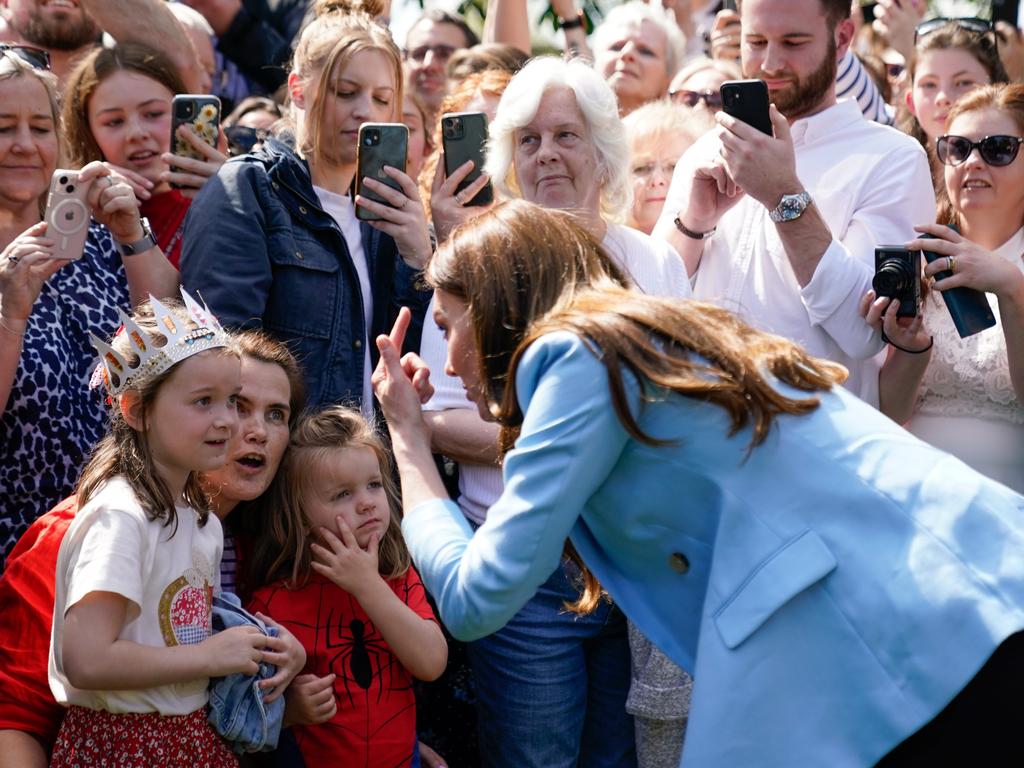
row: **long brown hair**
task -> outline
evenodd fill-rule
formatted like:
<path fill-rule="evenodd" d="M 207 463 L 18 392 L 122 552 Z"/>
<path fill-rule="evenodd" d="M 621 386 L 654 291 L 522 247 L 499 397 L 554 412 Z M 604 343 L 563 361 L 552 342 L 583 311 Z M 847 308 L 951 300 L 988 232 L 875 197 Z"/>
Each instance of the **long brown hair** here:
<path fill-rule="evenodd" d="M 1024 85 L 1015 83 L 1008 84 L 1004 83 L 978 88 L 964 95 L 954 104 L 947 116 L 946 125 L 951 125 L 956 118 L 965 113 L 990 109 L 997 111 L 1007 116 L 1016 124 L 1018 135 L 1024 136 Z M 962 214 L 954 209 L 945 184 L 940 183 L 937 196 L 937 223 L 952 224 L 962 228 Z"/>
<path fill-rule="evenodd" d="M 515 392 L 515 373 L 523 352 L 542 335 L 567 329 L 600 350 L 616 414 L 633 439 L 652 445 L 665 444 L 642 431 L 627 400 L 624 374 L 627 369 L 639 380 L 642 394 L 654 385 L 720 407 L 730 415 L 731 434 L 751 425 L 750 450 L 765 440 L 777 415 L 811 413 L 820 402 L 813 394 L 845 380 L 847 371 L 840 365 L 812 357 L 792 341 L 756 330 L 726 310 L 705 303 L 651 297 L 629 289 L 624 278 L 596 239 L 567 214 L 513 199 L 456 228 L 448 241 L 437 250 L 426 271 L 430 285 L 467 302 L 479 353 L 480 379 L 489 410 L 502 427 L 502 450 L 510 449 L 524 418 Z M 574 609 L 591 610 L 600 596 L 599 584 L 585 571 L 585 590 Z M 796 399 L 779 392 L 769 379 L 773 377 L 810 394 Z"/>
<path fill-rule="evenodd" d="M 302 135 L 295 134 L 297 147 L 311 159 L 318 161 L 326 159 L 325 146 L 327 142 L 321 134 L 325 117 L 325 105 L 329 103 L 337 75 L 345 68 L 354 55 L 365 50 L 375 50 L 383 53 L 393 74 L 394 88 L 392 120 L 399 123 L 403 106 L 402 54 L 387 28 L 373 18 L 382 10 L 382 4 L 377 0 L 342 2 L 338 0 L 321 0 L 316 4 L 317 16 L 300 34 L 293 57 L 291 70 L 307 86 L 318 78 L 315 95 L 307 93 Z"/>
<path fill-rule="evenodd" d="M 145 433 L 132 428 L 125 419 L 120 408 L 120 396 L 112 397 L 110 411 L 111 421 L 109 431 L 96 445 L 80 477 L 77 492 L 80 506 L 84 506 L 103 484 L 115 476 L 122 476 L 131 487 L 150 520 L 162 520 L 165 526 L 177 526 L 176 499 L 159 474 Z M 160 374 L 142 379 L 130 388 L 140 396 L 140 419 L 145 421 L 162 386 L 178 367 L 174 365 Z M 198 513 L 200 527 L 204 526 L 208 518 L 210 503 L 197 472 L 189 472 L 183 494 L 184 502 Z M 138 306 L 131 318 L 159 347 L 167 341 L 148 302 Z M 139 359 L 131 348 L 127 333 L 121 331 L 109 344 L 133 367 Z M 182 303 L 167 299 L 161 301 L 173 314 L 176 321 L 191 329 L 196 327 Z M 209 351 L 239 357 L 239 350 L 233 346 Z"/>
<path fill-rule="evenodd" d="M 411 565 L 411 559 L 401 533 L 399 492 L 393 478 L 390 455 L 380 438 L 357 410 L 343 406 L 331 406 L 319 411 L 303 415 L 292 431 L 284 461 L 269 491 L 274 511 L 260 539 L 256 541 L 253 557 L 253 573 L 262 584 L 281 578 L 287 579 L 289 588 L 298 588 L 307 582 L 311 572 L 311 525 L 303 510 L 310 493 L 313 478 L 329 455 L 345 448 L 364 448 L 373 451 L 378 461 L 390 512 L 390 523 L 379 544 L 379 573 L 387 580 L 403 577 Z"/>
<path fill-rule="evenodd" d="M 99 85 L 112 75 L 122 71 L 142 75 L 165 87 L 173 94 L 185 93 L 186 88 L 180 74 L 173 64 L 163 53 L 138 43 L 122 43 L 113 48 L 96 48 L 79 61 L 69 76 L 64 92 L 63 120 L 72 163 L 77 167 L 104 158 L 89 123 L 88 115 L 89 103 Z"/>

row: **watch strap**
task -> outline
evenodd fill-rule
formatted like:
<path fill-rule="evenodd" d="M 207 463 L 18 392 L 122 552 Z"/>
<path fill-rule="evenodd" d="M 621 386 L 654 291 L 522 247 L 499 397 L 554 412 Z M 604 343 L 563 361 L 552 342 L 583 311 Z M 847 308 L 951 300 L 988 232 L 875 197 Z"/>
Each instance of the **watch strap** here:
<path fill-rule="evenodd" d="M 114 240 L 122 257 L 128 257 L 145 252 L 157 246 L 158 244 L 147 219 L 143 217 L 139 219 L 143 230 L 143 236 L 135 241 L 128 243 L 124 243 Z"/>
<path fill-rule="evenodd" d="M 563 30 L 579 28 L 585 28 L 585 18 L 582 10 L 577 10 L 576 16 L 568 19 L 559 16 L 557 19 L 558 27 Z"/>

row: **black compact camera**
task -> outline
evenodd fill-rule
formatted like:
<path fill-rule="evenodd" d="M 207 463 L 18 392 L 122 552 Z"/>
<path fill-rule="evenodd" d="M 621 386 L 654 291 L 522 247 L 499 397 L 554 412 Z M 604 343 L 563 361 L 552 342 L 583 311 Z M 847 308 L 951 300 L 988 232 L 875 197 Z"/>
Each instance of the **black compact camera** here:
<path fill-rule="evenodd" d="M 921 252 L 917 250 L 912 251 L 900 246 L 879 245 L 875 249 L 875 261 L 876 269 L 872 284 L 877 296 L 894 299 L 899 302 L 897 317 L 913 317 L 917 316 L 921 295 Z"/>

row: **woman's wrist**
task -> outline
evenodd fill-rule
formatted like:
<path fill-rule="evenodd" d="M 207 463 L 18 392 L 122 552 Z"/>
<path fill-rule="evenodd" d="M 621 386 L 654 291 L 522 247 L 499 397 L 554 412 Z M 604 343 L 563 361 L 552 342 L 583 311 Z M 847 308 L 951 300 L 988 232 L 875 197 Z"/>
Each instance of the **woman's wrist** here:
<path fill-rule="evenodd" d="M 23 337 L 27 329 L 28 318 L 10 318 L 0 314 L 0 330 L 10 335 L 18 337 Z"/>

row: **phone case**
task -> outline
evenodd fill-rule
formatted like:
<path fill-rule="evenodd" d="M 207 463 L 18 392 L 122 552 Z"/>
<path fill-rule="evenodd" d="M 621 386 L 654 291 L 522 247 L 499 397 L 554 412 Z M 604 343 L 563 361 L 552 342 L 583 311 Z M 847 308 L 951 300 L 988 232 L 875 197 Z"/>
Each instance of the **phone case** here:
<path fill-rule="evenodd" d="M 47 223 L 46 236 L 55 240 L 54 257 L 69 260 L 81 259 L 87 237 L 91 216 L 86 200 L 87 189 L 78 185 L 78 172 L 73 170 L 56 169 L 52 177 L 44 219 Z"/>
<path fill-rule="evenodd" d="M 481 175 L 485 159 L 485 146 L 488 136 L 486 115 L 482 112 L 461 112 L 442 115 L 442 138 L 446 175 L 450 175 L 468 160 L 474 161 L 474 168 L 458 186 L 457 193 L 467 187 Z M 493 186 L 489 183 L 466 204 L 472 206 L 487 205 L 493 201 Z"/>
<path fill-rule="evenodd" d="M 171 141 L 172 153 L 178 156 L 202 160 L 206 159 L 188 143 L 177 135 L 178 126 L 188 123 L 200 139 L 212 147 L 216 147 L 218 141 L 221 106 L 220 100 L 216 96 L 195 94 L 181 94 L 175 96 L 172 103 L 172 126 Z"/>
<path fill-rule="evenodd" d="M 390 204 L 368 187 L 363 187 L 363 179 L 368 177 L 382 182 L 396 189 L 400 189 L 399 183 L 383 172 L 384 166 L 390 166 L 404 171 L 406 167 L 408 140 L 408 128 L 402 123 L 363 123 L 359 130 L 357 156 L 357 170 L 355 182 L 355 194 L 385 204 Z M 377 216 L 362 206 L 356 205 L 356 218 L 365 221 L 379 220 Z"/>
<path fill-rule="evenodd" d="M 737 80 L 724 82 L 721 86 L 720 91 L 725 112 L 770 136 L 774 135 L 769 113 L 769 95 L 767 87 L 763 80 Z"/>

